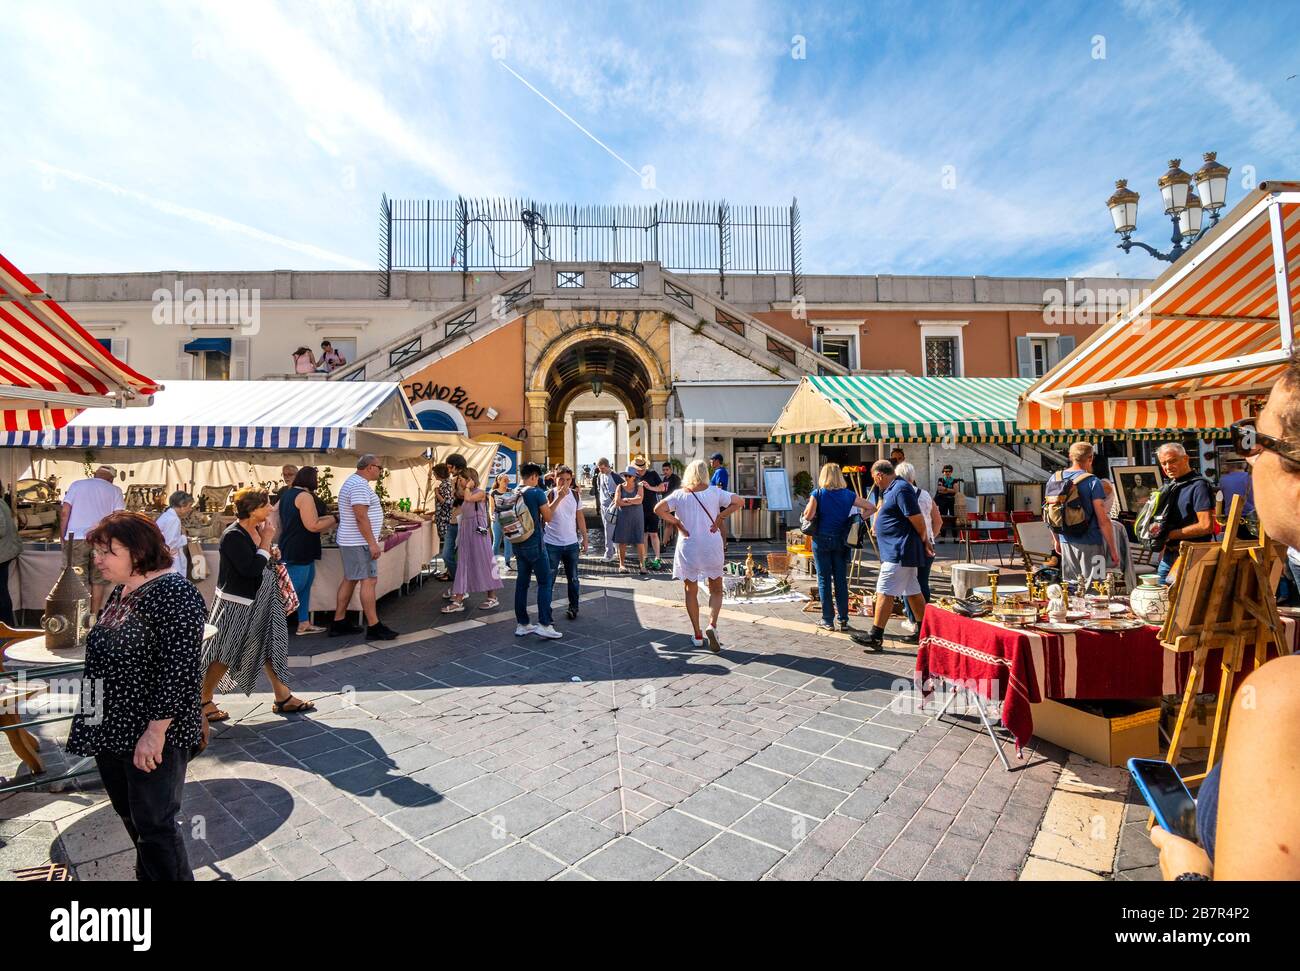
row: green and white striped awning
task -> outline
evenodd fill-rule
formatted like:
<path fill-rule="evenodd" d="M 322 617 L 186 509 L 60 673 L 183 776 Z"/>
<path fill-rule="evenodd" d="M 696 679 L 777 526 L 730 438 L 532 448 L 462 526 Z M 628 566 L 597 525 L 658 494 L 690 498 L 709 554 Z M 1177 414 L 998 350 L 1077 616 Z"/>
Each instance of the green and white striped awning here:
<path fill-rule="evenodd" d="M 1028 378 L 962 378 L 894 376 L 825 376 L 804 378 L 770 432 L 771 440 L 788 443 L 853 444 L 868 442 L 944 442 L 953 444 L 979 442 L 1059 442 L 1084 436 L 1167 437 L 1174 429 L 1142 435 L 1125 430 L 1103 429 L 1023 431 L 1016 422 L 1019 397 L 1035 382 Z M 1219 430 L 1195 430 L 1204 437 L 1218 437 Z"/>

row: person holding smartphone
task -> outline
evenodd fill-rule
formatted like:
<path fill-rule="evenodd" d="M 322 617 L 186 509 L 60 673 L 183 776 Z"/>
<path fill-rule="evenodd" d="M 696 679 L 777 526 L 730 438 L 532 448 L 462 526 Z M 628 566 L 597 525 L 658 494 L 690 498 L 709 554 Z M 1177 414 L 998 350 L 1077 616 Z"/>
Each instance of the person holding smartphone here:
<path fill-rule="evenodd" d="M 1233 701 L 1222 762 L 1213 767 L 1197 793 L 1196 815 L 1199 843 L 1155 827 L 1150 836 L 1160 852 L 1161 873 L 1169 880 L 1300 880 L 1300 754 L 1300 655 L 1271 659 L 1245 678 Z M 1294 354 L 1260 414 L 1233 425 L 1233 447 L 1252 464 L 1256 510 L 1264 533 L 1287 547 L 1300 547 L 1300 356 Z"/>

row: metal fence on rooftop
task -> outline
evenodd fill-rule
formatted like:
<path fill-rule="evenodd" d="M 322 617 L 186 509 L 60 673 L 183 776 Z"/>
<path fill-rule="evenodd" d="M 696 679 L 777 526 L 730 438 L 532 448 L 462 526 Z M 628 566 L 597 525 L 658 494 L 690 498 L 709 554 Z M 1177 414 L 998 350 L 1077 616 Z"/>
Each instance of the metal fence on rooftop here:
<path fill-rule="evenodd" d="M 538 262 L 658 262 L 673 273 L 717 273 L 724 291 L 726 275 L 775 273 L 790 274 L 793 293 L 802 292 L 801 234 L 797 201 L 788 206 L 732 205 L 726 202 L 667 201 L 651 205 L 593 205 L 549 204 L 520 199 L 393 200 L 385 195 L 381 202 L 380 257 L 380 291 L 389 296 L 393 271 L 519 272 Z"/>

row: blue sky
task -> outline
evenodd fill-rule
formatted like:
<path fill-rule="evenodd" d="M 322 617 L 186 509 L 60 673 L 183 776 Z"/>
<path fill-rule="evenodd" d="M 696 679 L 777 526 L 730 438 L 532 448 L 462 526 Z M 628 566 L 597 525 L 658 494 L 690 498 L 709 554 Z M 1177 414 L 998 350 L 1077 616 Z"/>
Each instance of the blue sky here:
<path fill-rule="evenodd" d="M 9 0 L 2 26 L 0 123 L 9 134 L 0 163 L 0 251 L 29 272 L 120 272 L 184 269 L 375 268 L 379 198 L 520 195 L 553 202 L 651 202 L 664 197 L 781 204 L 800 198 L 807 273 L 1155 275 L 1158 263 L 1116 250 L 1104 201 L 1119 176 L 1143 194 L 1138 236 L 1163 247 L 1169 236 L 1154 181 L 1174 155 L 1192 172 L 1208 148 L 1234 169 L 1229 203 L 1243 195 L 1242 177 L 1300 179 L 1300 64 L 1300 4 L 1141 1 L 1096 4 L 995 2 L 843 4 L 714 2 L 695 4 L 320 2 L 115 3 Z M 657 192 L 644 188 L 636 171 L 654 165 Z M 805 57 L 791 57 L 802 36 Z"/>

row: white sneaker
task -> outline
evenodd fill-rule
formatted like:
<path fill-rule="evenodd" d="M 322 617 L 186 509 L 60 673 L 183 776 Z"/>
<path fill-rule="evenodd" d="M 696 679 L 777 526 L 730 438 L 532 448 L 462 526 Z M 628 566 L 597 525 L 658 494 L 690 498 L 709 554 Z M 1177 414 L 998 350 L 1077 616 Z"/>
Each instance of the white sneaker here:
<path fill-rule="evenodd" d="M 692 647 L 699 648 L 704 646 L 704 638 L 697 638 L 692 635 L 691 638 Z"/>
<path fill-rule="evenodd" d="M 911 635 L 917 633 L 919 629 L 918 625 L 904 618 L 900 623 L 900 627 L 904 633 Z"/>
<path fill-rule="evenodd" d="M 515 631 L 515 636 L 520 637 L 535 633 L 537 629 L 537 625 L 531 624 L 518 624 Z"/>
<path fill-rule="evenodd" d="M 711 625 L 705 628 L 704 634 L 710 650 L 714 653 L 720 653 L 721 649 L 721 645 L 715 628 Z"/>
<path fill-rule="evenodd" d="M 555 629 L 552 625 L 536 625 L 531 632 L 541 637 L 549 639 L 559 639 L 563 637 L 563 634 Z"/>

